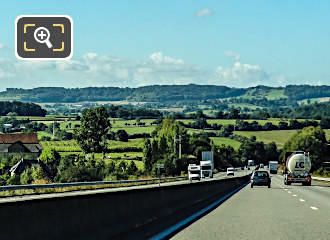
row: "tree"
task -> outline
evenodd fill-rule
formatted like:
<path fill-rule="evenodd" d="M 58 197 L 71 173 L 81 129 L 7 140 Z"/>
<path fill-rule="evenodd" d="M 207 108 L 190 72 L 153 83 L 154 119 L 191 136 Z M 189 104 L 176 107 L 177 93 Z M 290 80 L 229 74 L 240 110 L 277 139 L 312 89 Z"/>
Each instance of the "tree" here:
<path fill-rule="evenodd" d="M 330 118 L 322 118 L 320 122 L 320 125 L 322 129 L 330 129 Z"/>
<path fill-rule="evenodd" d="M 118 138 L 118 140 L 124 142 L 128 142 L 128 137 L 129 137 L 126 131 L 124 130 L 118 130 L 116 134 Z"/>
<path fill-rule="evenodd" d="M 130 175 L 132 175 L 136 173 L 138 169 L 134 161 L 131 161 L 127 169 L 127 173 Z"/>
<path fill-rule="evenodd" d="M 31 173 L 31 168 L 28 168 L 21 174 L 20 179 L 20 183 L 24 185 L 29 184 L 31 184 L 33 180 L 33 179 L 31 175 L 32 171 Z"/>
<path fill-rule="evenodd" d="M 125 161 L 121 161 L 118 166 L 118 171 L 126 172 L 127 166 L 126 162 Z"/>
<path fill-rule="evenodd" d="M 151 143 L 149 139 L 148 138 L 145 142 L 143 151 L 144 155 L 144 166 L 146 171 L 149 172 L 152 170 L 152 150 Z"/>
<path fill-rule="evenodd" d="M 299 150 L 307 152 L 310 152 L 310 158 L 312 162 L 312 171 L 317 169 L 321 166 L 321 162 L 330 154 L 329 151 L 326 138 L 325 133 L 320 127 L 314 127 L 306 127 L 299 131 L 288 140 L 285 144 L 283 148 L 283 154 L 286 152 L 290 152 Z"/>
<path fill-rule="evenodd" d="M 49 169 L 51 174 L 52 174 L 52 177 L 56 176 L 57 172 L 57 167 L 59 166 L 61 158 L 60 154 L 55 150 L 51 148 L 45 148 L 42 152 L 40 156 L 40 160 L 44 163 L 46 164 Z"/>
<path fill-rule="evenodd" d="M 97 108 L 85 110 L 82 117 L 81 124 L 80 128 L 75 130 L 74 137 L 77 141 L 85 153 L 95 153 L 93 152 L 99 153 L 106 152 L 107 148 L 107 135 L 111 128 L 111 125 L 107 115 L 109 115 L 105 107 L 102 106 Z"/>

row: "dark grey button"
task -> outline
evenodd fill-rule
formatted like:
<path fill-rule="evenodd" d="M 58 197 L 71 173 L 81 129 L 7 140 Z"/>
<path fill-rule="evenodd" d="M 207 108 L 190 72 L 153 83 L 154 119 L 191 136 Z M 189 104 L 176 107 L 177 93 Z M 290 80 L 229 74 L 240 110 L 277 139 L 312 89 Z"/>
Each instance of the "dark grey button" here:
<path fill-rule="evenodd" d="M 39 15 L 21 15 L 16 20 L 16 55 L 18 58 L 29 59 L 64 59 L 71 58 L 73 49 L 73 25 L 71 17 L 60 15 Z"/>

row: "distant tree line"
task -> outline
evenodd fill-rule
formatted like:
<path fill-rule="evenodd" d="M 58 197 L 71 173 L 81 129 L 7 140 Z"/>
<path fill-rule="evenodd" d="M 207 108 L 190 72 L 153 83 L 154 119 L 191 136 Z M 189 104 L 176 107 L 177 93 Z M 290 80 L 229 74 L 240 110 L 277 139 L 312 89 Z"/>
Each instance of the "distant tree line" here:
<path fill-rule="evenodd" d="M 11 102 L 7 101 L 0 101 L 0 116 L 5 116 L 8 114 L 12 113 L 12 115 L 21 116 L 45 116 L 46 114 L 46 110 L 42 109 L 39 105 L 32 103 L 27 103 L 16 101 Z"/>
<path fill-rule="evenodd" d="M 104 87 L 72 88 L 71 89 L 59 87 L 42 87 L 31 89 L 9 88 L 0 94 L 1 97 L 19 97 L 20 100 L 36 102 L 71 102 L 94 101 L 114 101 L 127 100 L 147 102 L 167 102 L 204 100 L 207 99 L 216 99 L 238 97 L 242 96 L 250 90 L 254 90 L 256 96 L 254 102 L 249 102 L 248 98 L 242 98 L 235 101 L 243 103 L 252 103 L 261 106 L 280 106 L 281 104 L 290 105 L 296 101 L 309 98 L 326 97 L 330 97 L 330 86 L 291 85 L 281 88 L 261 86 L 246 89 L 240 88 L 232 88 L 223 86 L 207 85 L 200 85 L 191 84 L 187 85 L 157 85 L 134 88 Z M 258 99 L 258 93 L 268 93 L 273 89 L 284 90 L 284 94 L 287 98 L 276 100 Z"/>
<path fill-rule="evenodd" d="M 296 107 L 284 108 L 272 109 L 270 112 L 271 117 L 291 118 L 310 119 L 315 119 L 320 120 L 323 118 L 329 118 L 330 116 L 330 101 L 322 103 L 316 103 L 307 105 L 303 105 Z"/>
<path fill-rule="evenodd" d="M 140 108 L 128 107 L 117 105 L 107 105 L 105 106 L 111 118 L 122 118 L 127 119 L 144 118 L 157 118 L 162 116 L 162 114 L 160 111 L 151 109 L 144 108 Z"/>

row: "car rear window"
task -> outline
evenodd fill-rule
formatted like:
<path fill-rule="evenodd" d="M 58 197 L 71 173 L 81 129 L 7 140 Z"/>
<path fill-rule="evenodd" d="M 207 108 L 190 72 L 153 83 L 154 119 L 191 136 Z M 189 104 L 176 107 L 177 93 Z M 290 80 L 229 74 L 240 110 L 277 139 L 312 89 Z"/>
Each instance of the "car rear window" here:
<path fill-rule="evenodd" d="M 268 172 L 255 172 L 255 176 L 260 177 L 268 177 Z"/>

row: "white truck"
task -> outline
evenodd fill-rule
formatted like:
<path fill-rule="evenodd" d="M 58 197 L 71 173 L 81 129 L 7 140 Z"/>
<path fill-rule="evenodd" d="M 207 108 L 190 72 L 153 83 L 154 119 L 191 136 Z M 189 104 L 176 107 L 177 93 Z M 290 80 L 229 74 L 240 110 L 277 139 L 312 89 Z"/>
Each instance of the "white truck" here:
<path fill-rule="evenodd" d="M 289 185 L 292 183 L 302 183 L 302 185 L 312 186 L 311 185 L 311 174 L 310 176 L 311 163 L 309 155 L 309 152 L 300 151 L 296 151 L 294 152 L 286 152 L 284 162 L 285 162 L 284 179 L 284 183 L 285 185 Z"/>
<path fill-rule="evenodd" d="M 277 174 L 278 168 L 278 161 L 269 161 L 269 172 L 273 174 Z"/>
<path fill-rule="evenodd" d="M 188 167 L 188 177 L 190 181 L 195 180 L 200 180 L 201 176 L 201 169 L 199 165 L 193 164 L 189 164 Z"/>
<path fill-rule="evenodd" d="M 213 165 L 211 161 L 210 160 L 208 161 L 200 161 L 201 174 L 201 178 L 205 178 L 208 177 L 213 178 Z"/>
<path fill-rule="evenodd" d="M 248 160 L 248 166 L 254 166 L 254 160 Z"/>
<path fill-rule="evenodd" d="M 201 178 L 207 178 L 205 177 L 213 178 L 214 160 L 213 156 L 213 151 L 206 151 L 202 152 L 202 161 L 200 161 L 201 174 Z"/>

